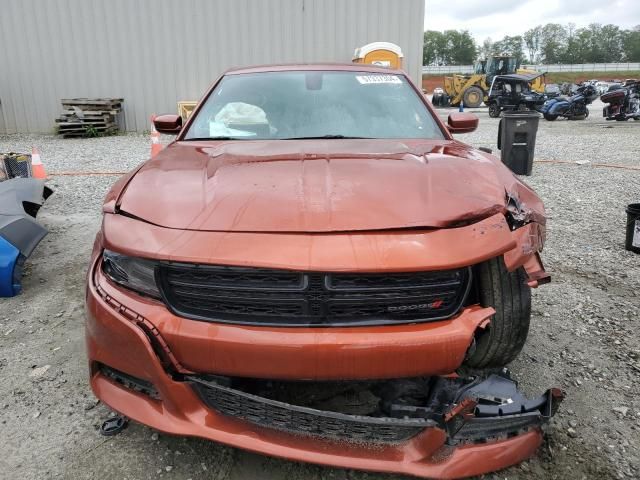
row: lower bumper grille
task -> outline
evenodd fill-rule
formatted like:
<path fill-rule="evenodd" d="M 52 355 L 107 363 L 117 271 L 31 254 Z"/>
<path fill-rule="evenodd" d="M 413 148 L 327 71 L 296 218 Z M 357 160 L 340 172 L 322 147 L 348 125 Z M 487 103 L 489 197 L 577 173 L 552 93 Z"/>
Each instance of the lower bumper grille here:
<path fill-rule="evenodd" d="M 353 415 L 327 411 L 323 411 L 269 399 L 224 386 L 215 382 L 194 377 L 190 377 L 196 391 L 206 405 L 224 415 L 244 420 L 260 426 L 295 434 L 318 436 L 331 439 L 365 443 L 397 443 L 407 440 L 426 428 L 436 426 L 435 421 L 415 418 L 407 419 Z"/>

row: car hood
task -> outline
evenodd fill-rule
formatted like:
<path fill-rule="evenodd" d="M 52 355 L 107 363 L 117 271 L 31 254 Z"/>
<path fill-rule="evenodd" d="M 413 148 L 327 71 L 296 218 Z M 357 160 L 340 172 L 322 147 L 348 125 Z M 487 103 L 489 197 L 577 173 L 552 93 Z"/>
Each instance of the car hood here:
<path fill-rule="evenodd" d="M 506 211 L 507 196 L 514 197 L 532 213 L 543 215 L 542 205 L 534 193 L 495 158 L 456 141 L 316 140 L 291 141 L 175 142 L 137 171 L 118 198 L 119 211 L 153 224 L 176 229 L 240 232 L 315 232 L 364 231 L 411 228 L 437 228 L 460 225 Z"/>

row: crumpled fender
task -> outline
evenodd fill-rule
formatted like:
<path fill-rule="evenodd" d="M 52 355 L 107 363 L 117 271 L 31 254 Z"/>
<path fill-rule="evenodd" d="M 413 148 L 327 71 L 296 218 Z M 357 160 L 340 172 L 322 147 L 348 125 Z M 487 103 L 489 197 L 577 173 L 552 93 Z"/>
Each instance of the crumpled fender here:
<path fill-rule="evenodd" d="M 20 294 L 21 286 L 22 266 L 44 236 L 48 233 L 46 229 L 36 222 L 35 218 L 41 206 L 53 192 L 49 187 L 45 186 L 43 181 L 30 178 L 16 178 L 0 183 L 0 297 L 6 297 Z"/>

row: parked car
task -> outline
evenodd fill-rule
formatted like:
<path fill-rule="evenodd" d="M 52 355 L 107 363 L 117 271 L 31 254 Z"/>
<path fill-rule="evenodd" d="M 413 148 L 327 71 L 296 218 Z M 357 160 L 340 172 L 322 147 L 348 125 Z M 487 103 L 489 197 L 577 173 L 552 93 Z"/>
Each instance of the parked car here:
<path fill-rule="evenodd" d="M 542 441 L 541 425 L 554 413 L 563 394 L 555 389 L 528 401 L 507 374 L 469 373 L 490 367 L 498 372 L 518 355 L 526 340 L 531 312 L 531 288 L 548 280 L 540 255 L 545 238 L 545 212 L 540 198 L 493 156 L 453 139 L 452 134 L 472 132 L 479 121 L 473 114 L 453 112 L 443 124 L 420 91 L 402 71 L 354 64 L 256 67 L 229 71 L 214 83 L 184 125 L 176 114 L 155 118 L 157 131 L 178 137 L 159 154 L 119 180 L 105 198 L 103 223 L 95 242 L 86 286 L 87 320 L 86 333 L 91 386 L 98 399 L 122 415 L 167 433 L 205 438 L 257 452 L 308 462 L 429 477 L 477 475 L 514 464 L 529 456 Z"/>
<path fill-rule="evenodd" d="M 531 110 L 537 110 L 543 105 L 547 97 L 543 94 L 537 93 L 530 88 L 530 83 L 544 74 L 520 74 L 498 75 L 493 78 L 488 94 L 487 101 L 489 116 L 495 118 L 499 117 L 503 111 Z"/>
<path fill-rule="evenodd" d="M 600 81 L 595 84 L 595 85 L 599 95 L 601 95 L 607 92 L 610 84 L 609 83 L 609 82 Z"/>

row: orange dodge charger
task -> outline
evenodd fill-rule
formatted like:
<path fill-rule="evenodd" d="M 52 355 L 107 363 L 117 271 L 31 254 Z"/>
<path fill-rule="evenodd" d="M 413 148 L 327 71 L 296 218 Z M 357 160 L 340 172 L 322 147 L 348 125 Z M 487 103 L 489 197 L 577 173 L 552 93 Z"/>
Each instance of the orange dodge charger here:
<path fill-rule="evenodd" d="M 532 455 L 542 441 L 542 428 L 562 400 L 562 392 L 552 388 L 538 398 L 524 398 L 504 367 L 521 351 L 529 330 L 531 290 L 549 279 L 539 256 L 545 239 L 545 214 L 541 200 L 494 156 L 454 140 L 451 134 L 473 132 L 479 120 L 469 113 L 450 113 L 447 124 L 440 121 L 428 102 L 404 72 L 362 65 L 287 65 L 229 70 L 210 88 L 184 126 L 177 115 L 156 117 L 157 130 L 178 136 L 164 151 L 119 180 L 104 199 L 102 227 L 96 238 L 87 281 L 87 341 L 91 386 L 97 397 L 119 414 L 167 433 L 201 437 L 256 452 L 308 462 L 375 471 L 398 472 L 422 477 L 455 478 L 480 474 L 512 465 Z"/>

